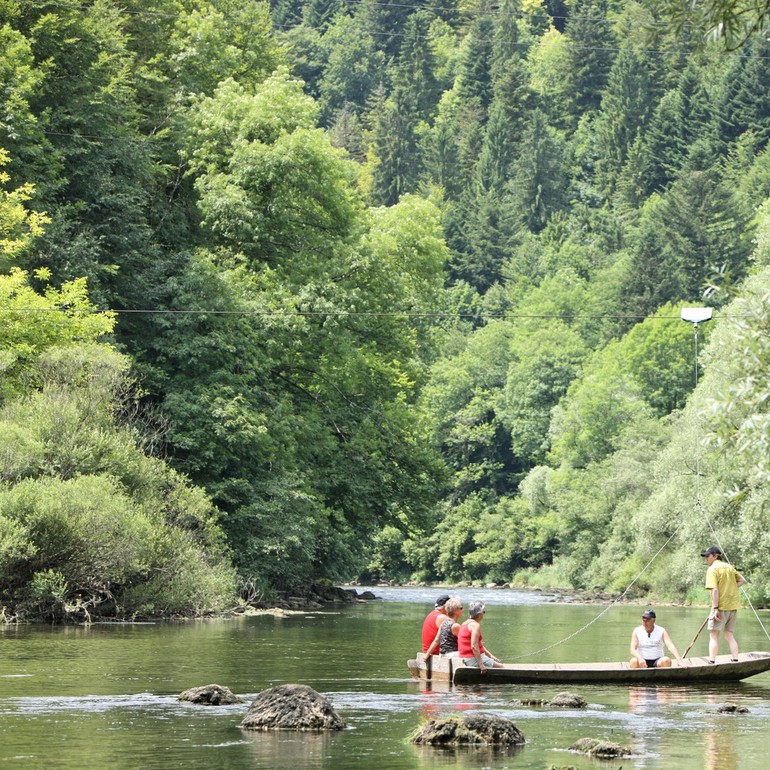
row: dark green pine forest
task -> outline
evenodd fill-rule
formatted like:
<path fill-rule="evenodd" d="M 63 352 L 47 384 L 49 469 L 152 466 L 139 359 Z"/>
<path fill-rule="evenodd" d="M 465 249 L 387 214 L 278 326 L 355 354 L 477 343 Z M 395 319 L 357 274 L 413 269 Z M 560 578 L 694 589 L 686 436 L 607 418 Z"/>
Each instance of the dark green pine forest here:
<path fill-rule="evenodd" d="M 67 2 L 0 0 L 0 620 L 195 615 L 302 590 L 320 580 L 472 581 L 593 590 L 703 602 L 701 549 L 717 542 L 748 578 L 753 601 L 770 601 L 770 51 L 759 5 L 752 23 L 733 3 L 693 4 L 688 18 L 675 3 L 616 0 L 381 0 L 150 0 Z M 711 307 L 714 319 L 696 326 L 680 318 L 682 307 Z"/>

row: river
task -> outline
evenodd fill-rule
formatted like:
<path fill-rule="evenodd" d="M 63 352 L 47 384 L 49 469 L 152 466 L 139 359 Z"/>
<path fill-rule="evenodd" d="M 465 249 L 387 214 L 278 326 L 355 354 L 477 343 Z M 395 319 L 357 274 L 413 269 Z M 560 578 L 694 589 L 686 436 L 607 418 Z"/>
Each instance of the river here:
<path fill-rule="evenodd" d="M 552 686 L 447 687 L 431 689 L 409 678 L 405 661 L 417 651 L 422 620 L 439 590 L 373 588 L 380 600 L 284 617 L 269 615 L 187 622 L 76 627 L 0 627 L 0 762 L 18 768 L 212 768 L 291 770 L 382 770 L 450 768 L 544 770 L 552 766 L 586 768 L 765 770 L 770 739 L 770 672 L 736 684 L 704 687 Z M 558 603 L 545 594 L 464 589 L 456 592 L 467 602 L 480 597 L 489 602 L 484 624 L 485 645 L 501 658 L 523 662 L 613 660 L 627 659 L 630 630 L 639 623 L 640 607 Z M 350 728 L 335 734 L 246 734 L 238 726 L 252 698 L 263 689 L 281 683 L 304 683 L 329 697 Z M 412 746 L 407 739 L 423 717 L 463 712 L 476 711 L 514 718 L 528 742 L 512 753 L 481 750 L 446 751 Z M 683 652 L 706 616 L 706 608 L 659 607 L 658 618 Z M 181 690 L 211 683 L 227 686 L 246 700 L 244 704 L 222 707 L 202 707 L 176 701 Z M 601 762 L 566 751 L 580 737 L 596 737 L 629 745 L 635 754 L 620 761 Z M 518 707 L 512 701 L 523 698 L 549 698 L 565 688 L 579 693 L 590 703 L 584 711 Z M 742 651 L 770 650 L 767 634 L 749 610 L 741 610 L 737 632 Z M 716 706 L 729 701 L 748 707 L 748 715 L 716 714 Z M 689 655 L 704 655 L 708 639 L 705 630 Z"/>

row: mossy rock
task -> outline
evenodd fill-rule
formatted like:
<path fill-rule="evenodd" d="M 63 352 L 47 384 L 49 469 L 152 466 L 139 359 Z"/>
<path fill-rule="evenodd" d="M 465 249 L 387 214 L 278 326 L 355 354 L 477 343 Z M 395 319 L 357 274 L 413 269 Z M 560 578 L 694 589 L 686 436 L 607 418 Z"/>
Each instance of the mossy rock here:
<path fill-rule="evenodd" d="M 716 713 L 739 714 L 744 714 L 749 713 L 749 709 L 747 707 L 738 705 L 737 703 L 727 702 L 722 704 L 716 708 Z"/>
<path fill-rule="evenodd" d="M 566 691 L 558 694 L 548 702 L 549 706 L 564 708 L 579 709 L 586 708 L 588 704 L 586 700 L 577 694 Z"/>
<path fill-rule="evenodd" d="M 235 704 L 244 702 L 242 699 L 232 693 L 231 689 L 215 684 L 191 688 L 184 691 L 178 696 L 178 700 L 185 701 L 200 705 L 209 705 L 214 706 Z"/>
<path fill-rule="evenodd" d="M 632 753 L 629 748 L 613 742 L 592 738 L 582 738 L 573 744 L 570 748 L 571 750 L 584 753 L 590 756 L 604 758 L 610 758 L 628 756 Z"/>
<path fill-rule="evenodd" d="M 490 715 L 467 714 L 460 717 L 448 717 L 431 719 L 421 726 L 417 732 L 411 739 L 412 743 L 426 745 L 443 746 L 483 745 L 490 746 L 509 746 L 520 745 L 525 742 L 524 736 L 512 720 Z"/>
<path fill-rule="evenodd" d="M 257 730 L 293 730 L 297 731 L 340 730 L 346 727 L 344 720 L 339 716 L 328 699 L 308 686 L 295 684 L 286 684 L 267 689 L 257 695 L 240 725 L 242 729 Z"/>
<path fill-rule="evenodd" d="M 552 707 L 581 709 L 587 707 L 587 701 L 577 694 L 569 692 L 563 692 L 558 694 L 549 700 L 533 698 L 516 700 L 512 702 L 516 705 L 540 707 L 553 706 Z"/>

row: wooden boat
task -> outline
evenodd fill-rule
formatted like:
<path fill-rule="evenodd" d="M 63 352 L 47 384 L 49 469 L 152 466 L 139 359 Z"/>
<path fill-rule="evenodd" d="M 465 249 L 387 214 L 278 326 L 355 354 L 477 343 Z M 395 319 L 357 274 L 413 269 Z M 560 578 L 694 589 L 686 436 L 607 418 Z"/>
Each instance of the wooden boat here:
<path fill-rule="evenodd" d="M 700 683 L 707 684 L 724 681 L 736 681 L 770 670 L 770 652 L 750 652 L 739 654 L 738 661 L 732 661 L 729 655 L 718 656 L 715 663 L 711 664 L 705 657 L 685 659 L 680 666 L 675 661 L 671 668 L 632 669 L 628 662 L 618 662 L 530 664 L 512 664 L 506 668 L 489 669 L 483 674 L 476 668 L 466 666 L 457 658 L 418 654 L 416 659 L 409 660 L 407 664 L 412 676 L 422 680 L 457 684 L 506 684 L 573 683 L 614 683 L 621 684 Z"/>

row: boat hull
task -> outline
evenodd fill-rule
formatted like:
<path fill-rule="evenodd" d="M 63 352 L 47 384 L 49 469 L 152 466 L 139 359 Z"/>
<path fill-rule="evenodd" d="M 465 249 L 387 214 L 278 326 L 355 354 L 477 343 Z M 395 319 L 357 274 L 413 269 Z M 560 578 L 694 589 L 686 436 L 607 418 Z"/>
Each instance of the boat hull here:
<path fill-rule="evenodd" d="M 716 663 L 710 664 L 704 657 L 687 659 L 680 665 L 674 664 L 671 668 L 632 669 L 627 662 L 589 663 L 579 664 L 513 664 L 506 668 L 489 669 L 483 673 L 476 668 L 464 666 L 459 659 L 436 656 L 425 656 L 421 653 L 407 664 L 412 676 L 421 680 L 459 684 L 607 683 L 627 684 L 694 683 L 710 683 L 722 681 L 737 681 L 770 670 L 770 652 L 750 652 L 740 654 L 737 662 L 733 662 L 728 655 L 718 657 Z"/>

